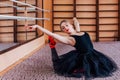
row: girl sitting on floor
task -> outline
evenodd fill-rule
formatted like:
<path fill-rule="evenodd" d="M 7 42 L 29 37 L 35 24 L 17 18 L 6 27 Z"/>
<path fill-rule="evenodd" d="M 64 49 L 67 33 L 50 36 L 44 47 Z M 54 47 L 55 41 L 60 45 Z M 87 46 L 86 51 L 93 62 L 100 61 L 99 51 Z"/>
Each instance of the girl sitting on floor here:
<path fill-rule="evenodd" d="M 80 29 L 79 23 L 76 18 L 73 18 L 75 29 L 74 29 L 72 24 L 65 20 L 61 21 L 60 26 L 60 27 L 62 30 L 63 31 L 69 35 L 70 36 L 62 36 L 58 34 L 53 33 L 45 29 L 38 25 L 30 26 L 33 28 L 37 28 L 43 32 L 50 36 L 49 39 L 49 44 L 51 49 L 52 55 L 53 66 L 56 73 L 60 75 L 71 77 L 75 77 L 79 78 L 83 75 L 88 78 L 99 77 L 104 77 L 111 76 L 114 71 L 116 71 L 117 67 L 117 66 L 113 60 L 107 56 L 100 52 L 94 49 L 93 45 L 88 33 L 86 32 L 81 32 Z M 60 56 L 59 57 L 55 48 L 56 41 L 55 43 L 54 39 L 55 39 L 61 42 L 62 43 L 70 45 L 74 47 L 75 47 L 76 50 L 73 50 Z"/>

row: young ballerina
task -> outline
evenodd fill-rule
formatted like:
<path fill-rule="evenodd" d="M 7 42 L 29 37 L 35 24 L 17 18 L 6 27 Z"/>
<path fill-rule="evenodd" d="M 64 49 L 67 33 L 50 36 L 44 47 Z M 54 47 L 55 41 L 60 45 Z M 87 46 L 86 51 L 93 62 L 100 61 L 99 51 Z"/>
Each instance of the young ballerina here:
<path fill-rule="evenodd" d="M 102 53 L 95 50 L 91 41 L 88 33 L 86 32 L 80 32 L 80 28 L 79 23 L 76 18 L 73 18 L 74 23 L 75 27 L 75 29 L 74 29 L 72 24 L 65 20 L 61 21 L 60 26 L 60 27 L 64 32 L 69 34 L 69 36 L 62 36 L 51 32 L 45 29 L 38 25 L 31 26 L 33 27 L 31 28 L 36 28 L 40 29 L 40 30 L 48 35 L 49 35 L 49 44 L 51 49 L 52 55 L 53 66 L 56 73 L 60 75 L 71 77 L 81 78 L 79 77 L 84 76 L 87 78 L 102 77 L 104 77 L 111 76 L 113 72 L 117 70 L 117 66 L 114 61 L 107 56 Z M 59 57 L 55 48 L 55 45 L 56 43 L 53 38 L 54 38 L 63 43 L 68 44 L 74 47 L 75 47 L 76 50 L 73 50 L 60 56 Z"/>

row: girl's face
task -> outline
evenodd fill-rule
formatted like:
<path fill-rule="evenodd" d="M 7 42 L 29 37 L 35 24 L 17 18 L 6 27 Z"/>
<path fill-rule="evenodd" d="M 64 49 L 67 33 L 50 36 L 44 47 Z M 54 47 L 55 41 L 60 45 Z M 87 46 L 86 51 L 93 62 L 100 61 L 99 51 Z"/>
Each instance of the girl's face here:
<path fill-rule="evenodd" d="M 62 32 L 63 31 L 66 33 L 70 34 L 74 31 L 73 26 L 74 25 L 72 25 L 68 22 L 63 22 L 61 25 Z"/>

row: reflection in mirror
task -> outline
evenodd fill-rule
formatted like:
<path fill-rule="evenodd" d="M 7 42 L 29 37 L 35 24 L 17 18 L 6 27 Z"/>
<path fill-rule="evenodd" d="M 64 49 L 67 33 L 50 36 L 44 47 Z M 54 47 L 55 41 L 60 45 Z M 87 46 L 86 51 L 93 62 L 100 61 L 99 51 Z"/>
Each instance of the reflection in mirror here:
<path fill-rule="evenodd" d="M 16 45 L 18 45 L 22 43 L 26 43 L 24 42 L 29 41 L 35 38 L 36 38 L 41 35 L 42 35 L 42 33 L 37 31 L 38 30 L 34 30 L 30 31 L 26 29 L 26 26 L 30 26 L 36 24 L 37 24 L 38 21 L 36 20 L 32 20 L 28 19 L 30 20 L 21 19 L 23 20 L 7 19 L 8 18 L 4 19 L 0 18 L 0 53 L 4 51 L 6 51 L 6 49 L 10 48 Z M 2 15 L 13 16 L 14 19 L 14 16 L 31 17 L 36 18 L 39 16 L 40 17 L 44 16 L 43 15 L 43 13 L 42 12 L 38 12 L 37 10 L 21 4 L 18 4 L 8 0 L 9 1 L 5 0 L 7 1 L 2 0 L 4 1 L 0 1 L 0 15 Z M 37 6 L 37 0 L 19 0 L 24 3 L 28 3 L 32 5 Z M 39 20 L 39 25 L 43 25 L 43 21 L 41 20 Z M 43 5 L 39 6 L 42 7 L 42 6 Z M 39 0 L 41 1 L 43 0 Z M 39 35 L 38 34 L 39 32 Z"/>

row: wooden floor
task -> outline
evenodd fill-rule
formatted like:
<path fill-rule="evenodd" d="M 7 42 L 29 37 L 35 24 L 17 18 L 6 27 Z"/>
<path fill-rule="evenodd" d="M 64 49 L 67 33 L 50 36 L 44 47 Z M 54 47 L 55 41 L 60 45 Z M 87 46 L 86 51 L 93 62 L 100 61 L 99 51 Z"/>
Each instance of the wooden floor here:
<path fill-rule="evenodd" d="M 16 66 L 11 70 L 4 75 L 0 77 L 2 78 L 0 80 L 85 80 L 84 76 L 81 78 L 71 78 L 60 76 L 54 73 L 52 65 L 51 56 L 51 54 L 50 49 L 48 45 L 47 45 L 41 49 L 36 53 L 32 56 L 30 57 L 26 60 Z M 120 42 L 95 42 L 93 43 L 95 48 L 95 49 L 107 55 L 113 59 L 117 64 L 120 69 L 120 43 Z M 60 55 L 69 51 L 74 48 L 70 46 L 58 43 L 56 46 L 56 48 L 59 54 Z M 120 70 L 119 68 L 114 74 L 113 72 L 113 76 L 104 78 L 95 78 L 91 80 L 120 80 Z"/>

